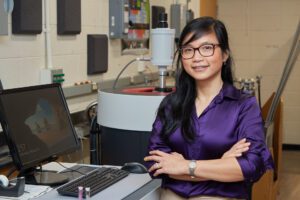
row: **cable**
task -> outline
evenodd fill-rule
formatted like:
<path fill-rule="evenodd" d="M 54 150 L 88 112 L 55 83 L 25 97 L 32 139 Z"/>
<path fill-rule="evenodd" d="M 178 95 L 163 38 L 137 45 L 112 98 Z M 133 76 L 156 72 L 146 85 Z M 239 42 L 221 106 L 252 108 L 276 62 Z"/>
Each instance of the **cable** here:
<path fill-rule="evenodd" d="M 91 123 L 92 119 L 97 113 L 97 109 L 98 101 L 96 100 L 92 102 L 86 107 L 86 108 L 85 112 L 89 123 Z"/>
<path fill-rule="evenodd" d="M 114 90 L 116 89 L 116 85 L 121 75 L 125 70 L 128 66 L 136 61 L 149 61 L 152 59 L 148 58 L 144 58 L 144 57 L 142 58 L 136 58 L 127 63 L 120 72 L 117 77 L 115 81 L 114 82 L 112 89 Z"/>
<path fill-rule="evenodd" d="M 64 168 L 70 171 L 64 171 L 60 172 L 60 174 L 70 172 L 71 171 L 72 172 L 76 172 L 82 175 L 86 175 L 86 174 L 79 171 L 77 170 L 84 167 L 86 166 L 81 166 L 76 170 L 65 166 L 59 162 L 57 161 L 55 162 Z"/>
<path fill-rule="evenodd" d="M 148 70 L 150 72 L 151 80 L 147 82 L 145 80 L 145 84 L 146 86 L 149 82 L 150 84 L 148 85 L 153 86 L 154 85 L 155 79 L 155 78 L 152 71 L 150 67 L 146 65 L 145 67 L 147 71 Z M 144 74 L 146 78 L 147 75 L 148 74 Z"/>
<path fill-rule="evenodd" d="M 99 142 L 100 132 L 100 127 L 97 122 L 97 114 L 92 120 L 91 124 L 90 133 L 90 162 L 91 164 L 100 165 L 101 161 L 101 150 Z"/>
<path fill-rule="evenodd" d="M 6 176 L 9 178 L 16 170 L 15 166 L 14 168 L 13 166 L 8 172 Z"/>
<path fill-rule="evenodd" d="M 129 65 L 138 60 L 136 59 L 134 59 L 132 60 L 123 67 L 123 68 L 118 75 L 115 81 L 114 82 L 112 89 L 115 90 L 116 89 L 116 85 L 121 75 Z"/>
<path fill-rule="evenodd" d="M 80 138 L 81 146 L 80 156 L 81 158 L 81 163 L 84 163 L 84 156 L 83 155 L 84 153 L 83 144 L 84 146 L 83 142 L 83 138 Z"/>

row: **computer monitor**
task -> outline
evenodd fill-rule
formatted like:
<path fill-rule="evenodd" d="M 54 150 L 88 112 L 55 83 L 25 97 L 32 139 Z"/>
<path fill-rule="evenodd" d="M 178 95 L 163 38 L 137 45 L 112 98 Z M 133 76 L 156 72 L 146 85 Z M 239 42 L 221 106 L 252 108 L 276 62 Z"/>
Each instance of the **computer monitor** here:
<path fill-rule="evenodd" d="M 67 181 L 66 177 L 54 173 L 50 175 L 50 172 L 38 171 L 37 167 L 43 163 L 52 161 L 59 155 L 72 152 L 80 147 L 80 143 L 73 127 L 67 105 L 60 84 L 48 84 L 46 85 L 34 86 L 14 89 L 2 90 L 0 93 L 0 114 L 1 124 L 4 131 L 13 161 L 16 167 L 20 172 L 20 176 L 25 176 L 26 182 L 35 184 L 52 185 L 59 184 Z"/>

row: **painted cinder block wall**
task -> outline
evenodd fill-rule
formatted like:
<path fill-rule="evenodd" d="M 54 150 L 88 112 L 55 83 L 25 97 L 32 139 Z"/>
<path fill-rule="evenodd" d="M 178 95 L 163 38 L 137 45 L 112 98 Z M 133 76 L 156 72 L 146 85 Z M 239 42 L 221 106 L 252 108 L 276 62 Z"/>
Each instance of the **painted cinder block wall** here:
<path fill-rule="evenodd" d="M 261 90 L 263 104 L 277 88 L 290 50 L 298 22 L 300 19 L 300 0 L 218 0 L 218 18 L 222 20 L 228 28 L 231 46 L 235 60 L 235 73 L 237 77 L 246 78 L 254 78 L 258 75 L 262 75 Z M 284 132 L 284 143 L 300 145 L 300 89 L 299 85 L 300 75 L 300 56 L 299 56 L 291 73 L 287 83 L 283 94 L 284 104 L 284 114 L 283 118 Z"/>

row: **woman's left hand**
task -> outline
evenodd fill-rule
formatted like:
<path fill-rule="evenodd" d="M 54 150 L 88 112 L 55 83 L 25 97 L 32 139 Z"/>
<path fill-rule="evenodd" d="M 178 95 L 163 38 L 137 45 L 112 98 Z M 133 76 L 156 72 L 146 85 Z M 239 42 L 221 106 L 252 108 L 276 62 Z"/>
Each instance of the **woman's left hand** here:
<path fill-rule="evenodd" d="M 184 158 L 181 154 L 174 152 L 170 153 L 166 153 L 159 150 L 155 150 L 148 153 L 151 154 L 143 159 L 146 161 L 154 161 L 155 163 L 150 167 L 149 172 L 154 172 L 153 176 L 157 176 L 161 174 L 176 175 L 183 175 L 187 173 L 188 173 L 188 161 L 184 159 Z"/>
<path fill-rule="evenodd" d="M 227 151 L 223 154 L 222 159 L 224 158 L 237 157 L 243 156 L 241 155 L 249 150 L 250 142 L 247 142 L 245 138 L 241 140 L 236 143 Z"/>

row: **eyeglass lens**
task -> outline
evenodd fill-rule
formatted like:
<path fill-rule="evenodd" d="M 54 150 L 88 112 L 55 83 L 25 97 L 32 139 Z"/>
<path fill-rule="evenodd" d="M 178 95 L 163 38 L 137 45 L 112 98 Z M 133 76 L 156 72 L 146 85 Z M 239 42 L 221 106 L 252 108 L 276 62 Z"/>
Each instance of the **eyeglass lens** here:
<path fill-rule="evenodd" d="M 193 57 L 194 57 L 195 51 L 198 50 L 198 52 L 199 52 L 201 56 L 208 57 L 213 55 L 214 54 L 214 50 L 216 45 L 212 44 L 207 44 L 203 45 L 197 48 L 189 47 L 185 47 L 181 49 L 181 54 L 184 59 L 189 59 Z"/>

